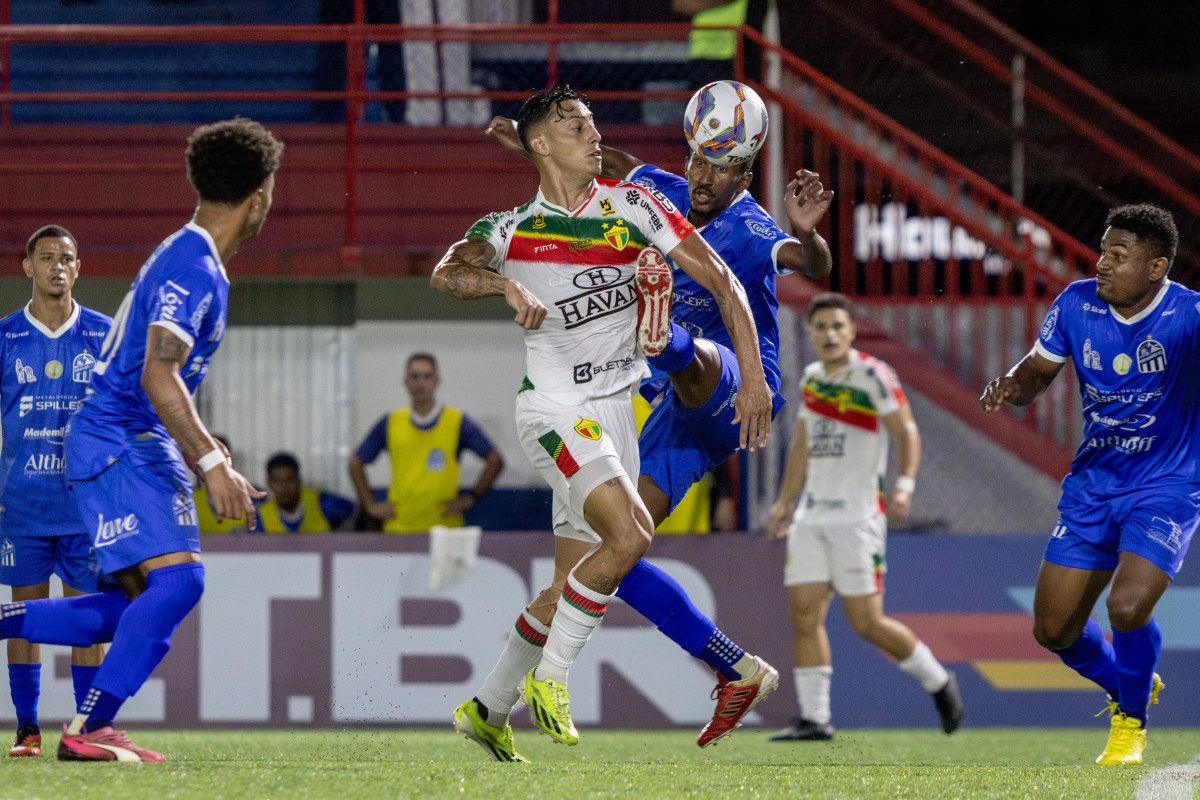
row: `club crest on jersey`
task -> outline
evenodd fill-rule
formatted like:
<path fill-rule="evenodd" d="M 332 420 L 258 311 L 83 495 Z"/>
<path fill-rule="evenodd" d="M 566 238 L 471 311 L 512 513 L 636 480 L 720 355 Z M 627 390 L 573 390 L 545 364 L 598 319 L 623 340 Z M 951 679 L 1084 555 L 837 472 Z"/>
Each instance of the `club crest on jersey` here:
<path fill-rule="evenodd" d="M 50 360 L 45 364 L 44 369 L 45 375 L 51 379 L 56 379 L 62 376 L 63 372 L 63 364 L 57 360 Z"/>
<path fill-rule="evenodd" d="M 84 351 L 75 357 L 72 362 L 72 378 L 74 382 L 89 383 L 96 360 L 89 352 Z"/>
<path fill-rule="evenodd" d="M 1141 374 L 1162 372 L 1165 368 L 1167 363 L 1165 350 L 1161 344 L 1150 338 L 1139 345 L 1136 351 L 1138 370 Z"/>
<path fill-rule="evenodd" d="M 577 421 L 573 429 L 582 437 L 594 441 L 599 440 L 602 435 L 601 427 L 598 423 L 590 419 L 585 418 Z"/>
<path fill-rule="evenodd" d="M 1116 356 L 1113 361 L 1113 367 L 1117 374 L 1122 375 L 1122 376 L 1128 373 L 1132 365 L 1132 360 L 1128 355 L 1121 353 Z"/>
<path fill-rule="evenodd" d="M 629 240 L 629 232 L 628 228 L 624 226 L 622 219 L 618 219 L 618 221 L 610 225 L 606 223 L 604 236 L 605 240 L 615 249 L 619 251 L 624 250 L 628 244 Z"/>

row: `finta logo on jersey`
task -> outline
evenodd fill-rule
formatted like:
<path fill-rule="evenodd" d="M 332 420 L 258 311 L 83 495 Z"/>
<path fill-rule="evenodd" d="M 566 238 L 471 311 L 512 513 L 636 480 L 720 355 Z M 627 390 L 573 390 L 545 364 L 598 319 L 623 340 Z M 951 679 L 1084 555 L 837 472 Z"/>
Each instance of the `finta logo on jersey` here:
<path fill-rule="evenodd" d="M 98 514 L 98 526 L 94 544 L 97 548 L 111 545 L 121 540 L 141 533 L 138 527 L 139 521 L 136 514 L 131 513 L 123 517 L 112 520 L 105 520 L 102 514 Z"/>
<path fill-rule="evenodd" d="M 637 295 L 631 277 L 616 285 L 607 285 L 554 303 L 563 317 L 565 329 L 569 330 L 636 305 Z M 602 270 L 591 270 L 592 273 L 602 273 Z"/>

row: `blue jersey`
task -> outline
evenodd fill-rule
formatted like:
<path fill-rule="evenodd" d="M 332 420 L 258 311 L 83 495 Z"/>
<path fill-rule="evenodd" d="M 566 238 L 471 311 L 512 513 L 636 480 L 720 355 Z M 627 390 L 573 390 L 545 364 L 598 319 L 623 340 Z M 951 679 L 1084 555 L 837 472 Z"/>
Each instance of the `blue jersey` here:
<path fill-rule="evenodd" d="M 117 312 L 111 332 L 105 339 L 88 394 L 71 422 L 71 434 L 81 433 L 79 448 L 72 446 L 69 470 L 72 480 L 89 479 L 127 452 L 138 462 L 153 462 L 157 457 L 144 446 L 130 449 L 125 446 L 130 440 L 162 442 L 162 447 L 174 454 L 175 447 L 141 385 L 149 325 L 161 325 L 190 347 L 189 359 L 180 374 L 189 392 L 193 393 L 209 369 L 210 360 L 224 336 L 229 283 L 214 242 L 205 230 L 191 222 L 162 242 L 143 266 Z"/>
<path fill-rule="evenodd" d="M 777 319 L 778 302 L 776 296 L 777 255 L 779 247 L 786 242 L 800 242 L 783 232 L 766 211 L 746 192 L 741 192 L 727 208 L 699 231 L 708 244 L 719 254 L 744 287 L 758 333 L 760 351 L 766 379 L 771 389 L 778 393 L 781 383 L 779 367 L 779 335 Z M 709 292 L 680 270 L 675 269 L 671 319 L 694 336 L 706 338 L 733 350 L 733 346 L 715 301 Z M 686 179 L 649 165 L 642 165 L 630 175 L 630 181 L 661 191 L 685 216 L 691 206 Z"/>
<path fill-rule="evenodd" d="M 4 431 L 0 461 L 0 532 L 7 536 L 57 536 L 82 534 L 86 529 L 75 503 L 69 497 L 64 465 L 64 436 L 67 420 L 84 396 L 101 344 L 113 323 L 108 316 L 75 304 L 73 313 L 59 329 L 51 331 L 31 315 L 28 306 L 0 320 L 0 420 Z"/>
<path fill-rule="evenodd" d="M 1200 477 L 1200 441 L 1197 437 L 1197 414 L 1200 410 L 1200 384 L 1195 377 L 1200 359 L 1200 294 L 1167 280 L 1150 306 L 1132 318 L 1123 318 L 1109 305 L 1096 299 L 1096 279 L 1073 282 L 1052 304 L 1035 345 L 1036 353 L 1059 364 L 1071 358 L 1079 378 L 1083 417 L 1083 437 L 1063 485 L 1064 501 L 1086 502 L 1152 486 L 1182 486 L 1193 492 Z"/>

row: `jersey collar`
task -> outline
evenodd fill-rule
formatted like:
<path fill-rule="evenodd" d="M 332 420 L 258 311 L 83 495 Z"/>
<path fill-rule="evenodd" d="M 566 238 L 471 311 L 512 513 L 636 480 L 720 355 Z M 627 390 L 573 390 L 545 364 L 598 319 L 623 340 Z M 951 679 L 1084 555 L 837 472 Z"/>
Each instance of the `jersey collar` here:
<path fill-rule="evenodd" d="M 228 282 L 228 277 L 226 273 L 225 268 L 218 250 L 213 239 L 207 230 L 193 222 L 189 221 L 185 226 L 185 228 L 202 236 L 209 246 L 210 252 L 220 271 L 223 278 Z"/>
<path fill-rule="evenodd" d="M 1122 316 L 1109 303 L 1109 309 L 1114 319 L 1122 324 L 1131 325 L 1135 324 L 1144 319 L 1157 309 L 1162 302 L 1172 282 L 1168 279 L 1164 279 L 1163 283 L 1154 299 L 1147 307 L 1133 316 L 1128 318 Z"/>
<path fill-rule="evenodd" d="M 537 205 L 564 216 L 574 217 L 579 215 L 590 203 L 592 199 L 596 194 L 599 188 L 594 178 L 588 196 L 582 204 L 573 212 L 561 206 L 556 205 L 548 201 L 545 197 L 540 186 L 537 193 L 536 200 Z"/>
<path fill-rule="evenodd" d="M 73 310 L 62 326 L 56 330 L 52 330 L 35 318 L 30 311 L 32 301 L 28 302 L 24 309 L 24 313 L 27 320 L 36 329 L 47 337 L 53 339 L 59 338 L 73 327 L 78 319 L 80 314 L 80 306 L 76 301 L 72 300 L 73 306 Z"/>

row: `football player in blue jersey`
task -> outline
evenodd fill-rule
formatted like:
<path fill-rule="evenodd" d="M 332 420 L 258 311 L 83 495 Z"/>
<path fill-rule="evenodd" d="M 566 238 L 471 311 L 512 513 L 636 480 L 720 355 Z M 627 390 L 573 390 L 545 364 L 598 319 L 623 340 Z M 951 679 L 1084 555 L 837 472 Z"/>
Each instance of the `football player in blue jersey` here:
<path fill-rule="evenodd" d="M 1170 212 L 1144 203 L 1118 208 L 1108 214 L 1095 278 L 1071 283 L 1052 304 L 1032 350 L 1010 372 L 988 383 L 979 402 L 990 413 L 1002 405 L 1026 406 L 1044 392 L 1070 358 L 1079 377 L 1084 435 L 1062 486 L 1059 518 L 1044 553 L 1034 599 L 1034 635 L 1038 642 L 1109 694 L 1110 738 L 1098 764 L 1140 764 L 1146 741 L 1147 707 L 1157 702 L 1163 683 L 1155 671 L 1161 651 L 1161 634 L 1152 612 L 1181 565 L 1200 516 L 1200 446 L 1195 427 L 1200 391 L 1193 372 L 1200 357 L 1200 295 L 1167 278 L 1177 248 L 1178 233 Z M 1106 607 L 1112 630 L 1111 644 L 1090 612 L 1107 587 Z"/>
<path fill-rule="evenodd" d="M 83 520 L 68 492 L 63 443 L 68 417 L 83 397 L 104 338 L 113 323 L 107 315 L 80 306 L 71 295 L 80 267 L 76 238 L 59 224 L 40 227 L 28 240 L 23 268 L 33 283 L 32 299 L 24 308 L 0 320 L 0 406 L 4 443 L 0 456 L 0 582 L 11 587 L 13 602 L 50 597 L 50 574 L 58 574 L 66 597 L 97 591 L 99 574 L 95 555 Z M 17 720 L 17 735 L 8 755 L 13 757 L 40 756 L 42 747 L 37 711 L 40 688 L 41 655 L 39 645 L 17 637 L 7 642 L 9 685 Z M 103 658 L 103 644 L 71 648 L 71 672 L 77 703 L 82 701 Z"/>
<path fill-rule="evenodd" d="M 218 445 L 198 416 L 192 397 L 224 335 L 229 282 L 224 268 L 242 242 L 258 234 L 270 209 L 275 175 L 283 146 L 259 123 L 241 118 L 199 127 L 187 140 L 187 176 L 199 199 L 193 220 L 166 239 L 143 265 L 117 313 L 96 362 L 89 392 L 70 422 L 66 437 L 67 469 L 73 493 L 90 532 L 102 572 L 117 579 L 122 589 L 77 597 L 8 603 L 0 606 L 0 637 L 79 646 L 113 642 L 72 723 L 64 726 L 58 752 L 59 759 L 89 761 L 163 761 L 162 755 L 133 744 L 112 722 L 123 702 L 140 688 L 169 649 L 173 632 L 200 599 L 204 584 L 196 513 L 184 457 L 203 475 L 216 516 L 228 518 L 254 514 L 253 500 L 265 496 L 232 467 L 228 452 Z"/>
<path fill-rule="evenodd" d="M 740 387 L 739 368 L 716 300 L 701 286 L 663 261 L 663 281 L 656 287 L 642 288 L 643 302 L 660 303 L 670 311 L 659 331 L 639 331 L 639 339 L 659 380 L 643 385 L 642 395 L 663 394 L 638 438 L 642 464 L 637 491 L 658 526 L 697 480 L 736 452 L 743 433 L 733 422 L 735 411 L 729 401 Z M 795 236 L 788 236 L 749 193 L 754 159 L 735 166 L 719 166 L 692 151 L 682 177 L 644 163 L 630 154 L 601 143 L 603 177 L 631 180 L 662 194 L 685 215 L 729 267 L 744 288 L 756 324 L 764 371 L 773 396 L 773 415 L 786 402 L 780 392 L 778 306 L 775 290 L 776 276 L 799 270 L 812 279 L 825 278 L 833 267 L 829 247 L 816 228 L 831 204 L 834 192 L 825 190 L 817 173 L 799 169 L 785 190 L 785 208 Z M 710 665 L 718 679 L 714 716 L 698 737 L 701 748 L 731 734 L 751 708 L 778 686 L 777 670 L 733 642 L 693 604 L 682 587 L 664 570 L 642 559 L 622 581 L 616 594 L 690 654 Z M 485 131 L 513 153 L 523 154 L 512 120 L 497 116 Z"/>

